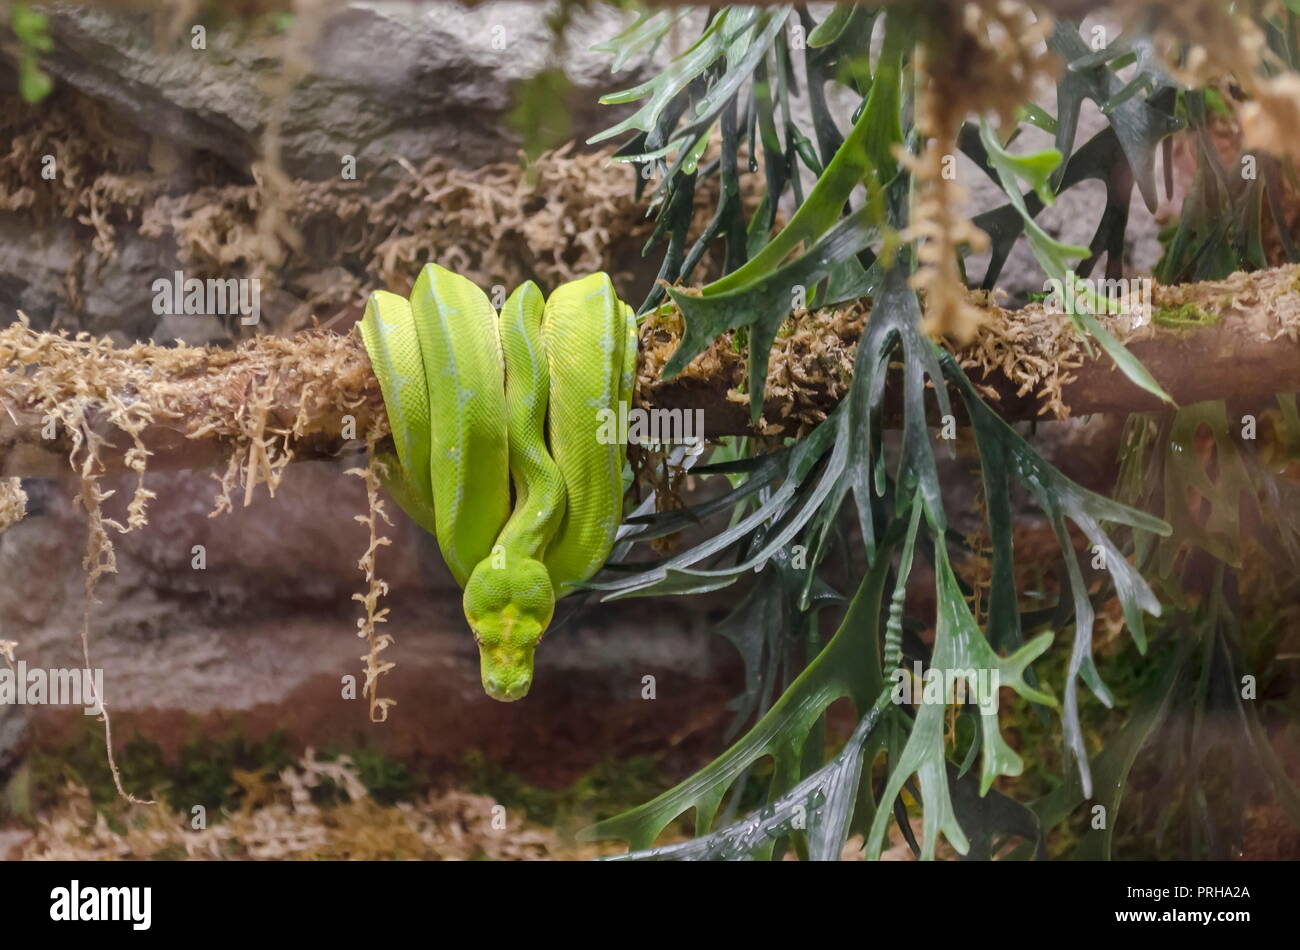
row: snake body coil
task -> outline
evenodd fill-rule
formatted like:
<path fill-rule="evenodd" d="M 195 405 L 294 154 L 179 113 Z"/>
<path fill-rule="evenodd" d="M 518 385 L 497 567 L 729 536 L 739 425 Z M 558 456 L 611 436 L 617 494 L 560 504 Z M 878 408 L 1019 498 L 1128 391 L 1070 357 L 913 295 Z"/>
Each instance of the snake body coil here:
<path fill-rule="evenodd" d="M 636 325 L 633 310 L 617 298 L 607 274 L 596 274 L 559 286 L 547 300 L 531 281 L 515 289 L 498 314 L 485 294 L 470 281 L 432 263 L 424 267 L 408 299 L 383 291 L 372 294 L 359 327 L 385 400 L 396 456 L 387 466 L 386 487 L 412 518 L 434 535 L 450 571 L 464 591 L 464 612 L 479 645 L 483 686 L 490 696 L 507 701 L 524 697 L 532 683 L 534 651 L 551 620 L 556 600 L 593 575 L 607 559 L 621 517 L 624 444 L 599 440 L 601 412 L 629 402 L 636 365 Z"/>

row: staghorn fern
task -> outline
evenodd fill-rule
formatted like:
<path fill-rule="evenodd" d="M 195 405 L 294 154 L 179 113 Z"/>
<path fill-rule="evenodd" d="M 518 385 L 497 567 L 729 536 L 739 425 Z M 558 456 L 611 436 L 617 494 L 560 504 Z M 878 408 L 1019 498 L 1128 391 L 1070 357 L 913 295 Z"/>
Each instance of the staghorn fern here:
<path fill-rule="evenodd" d="M 1167 501 L 1164 521 L 1140 511 L 1153 500 L 1132 486 L 1113 501 L 1072 483 L 988 407 L 953 358 L 922 333 L 922 301 L 911 283 L 916 245 L 899 239 L 909 226 L 914 184 L 906 157 L 921 147 L 913 122 L 912 59 L 929 5 L 896 2 L 880 8 L 844 3 L 817 22 L 803 6 L 727 7 L 712 12 L 698 40 L 649 81 L 602 101 L 640 105 L 592 142 L 628 135 L 617 156 L 644 169 L 636 185 L 658 216 L 649 247 L 664 244 L 659 282 L 639 308 L 643 315 L 672 301 L 686 330 L 664 373 L 670 379 L 723 332 L 740 329 L 748 345 L 748 379 L 765 380 L 772 341 L 800 298 L 820 307 L 863 296 L 873 298 L 847 397 L 818 428 L 768 455 L 723 453 L 693 474 L 730 479 L 730 491 L 689 509 L 634 516 L 622 531 L 620 555 L 689 526 L 722 524 L 704 540 L 670 557 L 615 563 L 589 586 L 603 599 L 700 593 L 740 583 L 749 586 L 718 630 L 742 652 L 746 677 L 732 729 L 753 725 L 710 765 L 648 803 L 586 830 L 585 837 L 625 839 L 635 859 L 773 858 L 793 848 L 802 858 L 835 859 L 851 833 L 862 832 L 869 857 L 879 856 L 891 817 L 919 856 L 934 857 L 940 833 L 966 857 L 1043 856 L 1047 834 L 1097 792 L 1113 812 L 1140 750 L 1166 719 L 1187 676 L 1223 676 L 1235 669 L 1224 596 L 1194 616 L 1207 659 L 1193 675 L 1192 646 L 1180 645 L 1110 744 L 1091 763 L 1080 719 L 1079 681 L 1105 706 L 1114 702 L 1092 653 L 1098 597 L 1070 539 L 1072 523 L 1104 559 L 1103 588 L 1116 596 L 1136 650 L 1148 650 L 1146 614 L 1162 614 L 1152 583 L 1169 604 L 1169 545 L 1215 545 Z M 1109 276 L 1118 278 L 1132 190 L 1154 211 L 1156 153 L 1185 127 L 1199 140 L 1197 179 L 1159 271 L 1164 279 L 1217 276 L 1241 266 L 1262 266 L 1262 203 L 1268 201 L 1285 255 L 1297 259 L 1280 207 L 1290 163 L 1262 158 L 1260 179 L 1230 188 L 1207 142 L 1206 92 L 1183 87 L 1161 63 L 1150 30 L 1137 27 L 1100 51 L 1086 45 L 1074 24 L 1059 22 L 1047 44 L 1067 65 L 1058 80 L 1056 116 L 1025 100 L 1017 118 L 1055 136 L 1054 148 L 1029 155 L 1010 151 L 1017 130 L 967 121 L 953 143 L 1004 190 L 1008 202 L 973 219 L 991 240 L 983 286 L 992 289 L 1014 244 L 1023 238 L 1048 277 L 1086 276 L 1105 253 Z M 1027 807 L 995 789 L 999 777 L 1020 775 L 1025 763 L 1003 738 L 997 713 L 960 703 L 953 710 L 972 739 L 960 757 L 945 746 L 943 705 L 925 704 L 915 713 L 891 699 L 891 685 L 908 659 L 951 677 L 990 668 L 1025 701 L 1060 712 L 1063 739 L 1076 768 L 1056 791 Z M 982 628 L 951 558 L 960 543 L 950 526 L 926 412 L 951 416 L 950 388 L 960 396 L 979 457 L 988 547 L 989 603 Z M 1011 499 L 1016 484 L 1040 507 L 1060 546 L 1062 595 L 1055 609 L 1025 611 L 1017 588 Z M 1089 178 L 1106 185 L 1106 209 L 1087 248 L 1051 239 L 1034 219 L 1058 194 Z M 618 69 L 680 27 L 680 12 L 647 13 L 603 47 Z M 1136 384 L 1167 400 L 1159 385 L 1091 313 L 1066 314 L 1084 341 L 1095 341 Z M 935 581 L 935 638 L 929 647 L 915 635 L 928 620 L 905 615 L 904 586 L 915 558 L 928 559 Z M 861 717 L 843 750 L 826 760 L 825 710 L 847 696 Z M 1251 712 L 1238 710 L 1257 759 L 1290 804 L 1296 799 Z M 1061 703 L 1031 668 L 1056 639 L 1070 643 Z M 899 386 L 902 436 L 889 466 L 881 421 L 887 382 Z M 756 763 L 774 764 L 761 808 L 735 819 L 742 790 Z M 698 179 L 718 177 L 717 205 L 702 233 L 689 240 Z M 832 83 L 862 98 L 848 130 L 838 128 L 824 91 Z M 1083 99 L 1097 102 L 1109 125 L 1076 150 L 1077 125 Z M 1295 13 L 1264 27 L 1288 66 L 1294 66 Z M 698 837 L 682 844 L 654 847 L 664 828 L 692 809 Z M 694 294 L 682 290 L 715 245 L 725 272 Z M 738 180 L 745 167 L 762 171 L 765 193 L 751 209 L 742 201 Z M 1111 856 L 1114 821 L 1075 856 Z M 903 793 L 922 807 L 922 842 L 913 841 Z M 843 621 L 823 644 L 819 617 L 846 603 Z M 801 129 L 789 105 L 802 88 L 814 127 Z M 1157 627 L 1164 644 L 1187 624 L 1176 618 Z M 833 584 L 847 569 L 856 591 L 847 599 Z M 775 227 L 783 199 L 795 207 L 784 227 Z M 808 555 L 796 569 L 789 553 L 797 543 Z M 804 195 L 800 166 L 817 176 Z M 764 401 L 754 393 L 751 417 L 759 419 Z M 879 24 L 879 51 L 866 52 Z"/>

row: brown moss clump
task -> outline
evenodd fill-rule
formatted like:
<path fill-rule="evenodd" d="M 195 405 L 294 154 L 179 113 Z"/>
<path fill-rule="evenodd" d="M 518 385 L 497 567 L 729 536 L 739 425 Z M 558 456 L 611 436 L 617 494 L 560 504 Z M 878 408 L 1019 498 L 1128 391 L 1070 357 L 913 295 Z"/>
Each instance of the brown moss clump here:
<path fill-rule="evenodd" d="M 1021 397 L 1036 393 L 1042 402 L 1041 414 L 1064 418 L 1069 415 L 1069 408 L 1063 400 L 1062 389 L 1076 378 L 1072 372 L 1085 364 L 1087 355 L 1084 345 L 1067 316 L 1035 304 L 1013 312 L 996 306 L 985 296 L 985 319 L 976 335 L 967 346 L 956 350 L 962 369 L 978 371 L 978 375 L 1000 374 L 1017 386 L 1016 395 Z M 997 394 L 989 386 L 979 386 L 985 396 L 995 398 Z M 1098 315 L 1099 321 L 1108 322 L 1107 315 Z"/>
<path fill-rule="evenodd" d="M 93 248 L 107 255 L 114 251 L 115 211 L 137 212 L 162 188 L 149 172 L 149 145 L 147 137 L 125 135 L 115 127 L 100 105 L 74 91 L 62 90 L 40 108 L 34 108 L 14 96 L 0 96 L 0 140 L 8 144 L 0 147 L 0 210 L 29 213 L 39 225 L 61 217 L 78 221 L 94 230 Z"/>
<path fill-rule="evenodd" d="M 774 342 L 766 382 L 764 410 L 757 431 L 759 435 L 801 436 L 825 419 L 830 409 L 847 393 L 851 383 L 854 353 L 870 303 L 863 299 L 839 308 L 796 311 L 781 327 Z M 746 377 L 746 346 L 733 330 L 722 334 L 684 369 L 670 385 L 679 393 L 698 393 L 713 401 L 721 399 L 735 406 L 737 415 L 747 419 L 750 399 Z M 667 385 L 662 378 L 663 368 L 677 347 L 682 331 L 682 316 L 676 308 L 669 306 L 647 316 L 639 331 L 638 373 L 633 402 L 641 408 L 663 406 Z"/>
<path fill-rule="evenodd" d="M 0 533 L 25 517 L 28 497 L 22 487 L 20 478 L 16 477 L 0 479 Z"/>
<path fill-rule="evenodd" d="M 977 370 L 983 375 L 999 374 L 1019 386 L 1017 397 L 1036 393 L 1042 405 L 1041 414 L 1066 419 L 1071 411 L 1063 396 L 1063 388 L 1076 379 L 1073 372 L 1088 362 L 1087 350 L 1067 318 L 1036 303 L 1014 312 L 987 305 L 988 320 L 969 346 L 956 350 L 963 368 Z M 1176 285 L 1152 284 L 1153 312 L 1198 312 L 1218 317 L 1201 326 L 1212 326 L 1231 313 L 1234 332 L 1240 339 L 1252 339 L 1262 343 L 1280 339 L 1300 340 L 1300 294 L 1295 285 L 1300 265 L 1291 265 L 1264 271 L 1236 273 L 1222 280 Z M 1133 329 L 1126 320 L 1102 313 L 1096 317 L 1125 345 L 1169 333 L 1169 328 L 1155 321 Z"/>
<path fill-rule="evenodd" d="M 399 232 L 377 244 L 367 269 L 384 287 L 408 286 L 423 264 L 433 259 L 484 287 L 501 284 L 508 290 L 529 278 L 550 286 L 610 267 L 609 249 L 620 241 L 643 242 L 652 226 L 629 186 L 632 173 L 626 166 L 612 163 L 607 152 L 575 153 L 571 144 L 542 156 L 529 170 L 516 163 L 496 163 L 467 171 L 435 157 L 418 170 L 403 162 L 412 178 L 377 206 L 381 216 L 394 217 L 401 207 Z"/>
<path fill-rule="evenodd" d="M 136 344 L 119 348 L 106 338 L 33 331 L 24 319 L 0 330 L 0 395 L 10 413 L 33 418 L 35 440 L 46 448 L 56 444 L 80 473 L 92 476 L 102 470 L 99 454 L 106 448 L 126 456 L 126 467 L 142 474 L 152 452 L 144 442 L 193 444 L 196 459 L 211 460 L 201 449 L 220 447 L 239 463 L 220 477 L 224 494 L 241 485 L 247 494 L 259 481 L 274 487 L 293 444 L 320 435 L 336 438 L 350 413 L 359 438 L 369 431 L 388 432 L 381 404 L 372 398 L 377 385 L 362 346 L 339 346 L 339 336 L 325 331 L 307 330 L 290 338 L 261 336 L 232 349 Z M 130 526 L 140 526 L 147 494 L 137 490 Z M 130 441 L 128 448 L 111 442 L 124 432 Z"/>

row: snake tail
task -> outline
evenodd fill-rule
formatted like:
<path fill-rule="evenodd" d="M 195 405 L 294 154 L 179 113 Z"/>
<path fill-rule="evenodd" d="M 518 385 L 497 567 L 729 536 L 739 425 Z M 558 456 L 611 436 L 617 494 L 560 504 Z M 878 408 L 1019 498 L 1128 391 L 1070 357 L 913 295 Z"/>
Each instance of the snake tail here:
<path fill-rule="evenodd" d="M 398 504 L 414 521 L 431 534 L 436 533 L 433 496 L 429 477 L 431 422 L 429 399 L 419 341 L 409 300 L 383 290 L 370 295 L 359 329 L 381 387 L 396 452 L 380 454 L 382 481 Z"/>

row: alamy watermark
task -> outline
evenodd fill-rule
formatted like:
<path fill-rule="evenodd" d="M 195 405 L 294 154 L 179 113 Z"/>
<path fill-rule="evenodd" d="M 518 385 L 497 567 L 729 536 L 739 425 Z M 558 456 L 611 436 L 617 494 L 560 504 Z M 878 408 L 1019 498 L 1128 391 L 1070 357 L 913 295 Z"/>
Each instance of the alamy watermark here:
<path fill-rule="evenodd" d="M 1150 278 L 1108 279 L 1081 278 L 1072 270 L 1067 272 L 1066 281 L 1050 278 L 1044 282 L 1043 289 L 1048 294 L 1043 303 L 1045 311 L 1059 313 L 1086 313 L 1092 315 L 1104 313 L 1129 317 L 1130 328 L 1134 329 L 1152 322 L 1152 282 Z"/>
<path fill-rule="evenodd" d="M 901 667 L 895 669 L 891 675 L 893 683 L 891 699 L 897 705 L 940 705 L 972 703 L 978 707 L 983 715 L 997 712 L 999 702 L 1000 672 L 997 668 L 941 669 L 932 667 L 924 670 L 921 661 L 916 661 L 911 670 Z"/>
<path fill-rule="evenodd" d="M 697 455 L 702 451 L 704 443 L 704 409 L 630 408 L 626 402 L 620 400 L 617 410 L 603 407 L 597 411 L 597 442 L 603 445 L 631 443 L 641 445 L 687 445 L 689 454 Z"/>
<path fill-rule="evenodd" d="M 148 886 L 83 886 L 78 879 L 72 879 L 68 887 L 54 887 L 50 893 L 50 919 L 57 922 L 70 921 L 119 921 L 131 923 L 133 930 L 140 931 L 151 929 L 152 888 Z"/>
<path fill-rule="evenodd" d="M 19 660 L 14 667 L 0 667 L 0 705 L 51 705 L 84 706 L 84 715 L 97 716 L 102 712 L 101 698 L 103 694 L 103 669 L 98 669 L 28 667 L 25 661 Z"/>
<path fill-rule="evenodd" d="M 150 288 L 154 291 L 153 312 L 158 315 L 238 315 L 242 325 L 254 325 L 260 321 L 260 278 L 210 278 L 205 280 L 185 277 L 183 271 L 176 271 L 173 277 L 164 277 L 154 280 Z"/>

